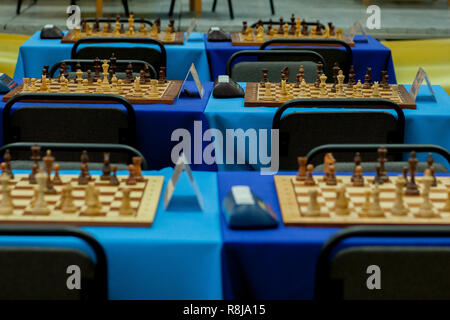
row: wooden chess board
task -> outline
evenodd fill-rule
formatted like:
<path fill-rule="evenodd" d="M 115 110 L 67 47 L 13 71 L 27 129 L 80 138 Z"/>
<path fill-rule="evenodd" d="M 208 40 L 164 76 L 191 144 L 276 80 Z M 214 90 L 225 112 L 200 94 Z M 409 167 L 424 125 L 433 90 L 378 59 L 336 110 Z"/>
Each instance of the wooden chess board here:
<path fill-rule="evenodd" d="M 159 97 L 151 97 L 145 93 L 149 90 L 150 84 L 148 83 L 140 85 L 144 94 L 142 97 L 137 97 L 133 95 L 133 83 L 125 83 L 125 80 L 122 88 L 124 94 L 119 94 L 128 100 L 133 104 L 173 104 L 178 95 L 182 85 L 182 81 L 167 80 L 165 83 L 158 83 L 158 87 Z M 88 86 L 88 92 L 81 91 L 77 89 L 77 84 L 71 80 L 68 85 L 70 92 L 67 93 L 97 93 L 97 85 L 91 82 Z M 58 79 L 51 79 L 49 93 L 63 93 Z M 23 84 L 22 83 L 3 97 L 3 101 L 7 101 L 16 94 L 23 93 Z M 36 92 L 40 92 L 39 90 L 41 83 L 41 79 L 36 79 Z M 104 103 L 101 101 L 86 101 L 86 103 Z M 106 94 L 117 94 L 119 93 L 107 92 L 102 92 Z M 38 102 L 47 102 L 44 100 L 39 100 Z M 58 101 L 62 103 L 67 101 Z"/>
<path fill-rule="evenodd" d="M 283 221 L 286 226 L 334 226 L 338 227 L 356 225 L 450 225 L 450 212 L 444 212 L 443 208 L 450 188 L 450 177 L 437 177 L 437 187 L 431 187 L 430 199 L 434 207 L 435 216 L 431 218 L 423 218 L 416 215 L 424 199 L 421 195 L 415 196 L 403 195 L 404 204 L 409 208 L 409 213 L 404 216 L 394 216 L 390 212 L 395 200 L 395 185 L 396 177 L 390 177 L 390 182 L 379 185 L 380 195 L 380 204 L 385 213 L 385 217 L 369 217 L 361 213 L 361 207 L 365 200 L 365 192 L 371 190 L 374 177 L 365 177 L 365 186 L 355 188 L 351 182 L 351 175 L 345 176 L 337 175 L 338 186 L 329 186 L 322 182 L 323 176 L 315 176 L 316 186 L 305 186 L 303 182 L 297 181 L 295 175 L 275 175 L 274 179 Z M 350 215 L 340 216 L 334 213 L 334 207 L 336 196 L 336 189 L 340 186 L 346 186 L 346 195 L 349 200 Z M 321 216 L 311 217 L 303 215 L 309 203 L 308 190 L 318 190 L 318 201 L 321 207 Z M 422 177 L 416 177 L 416 182 L 421 192 L 423 187 Z"/>
<path fill-rule="evenodd" d="M 62 185 L 58 186 L 54 186 L 57 191 L 57 195 L 46 194 L 45 199 L 51 212 L 50 215 L 32 215 L 31 210 L 30 203 L 34 195 L 34 188 L 38 185 L 31 185 L 28 181 L 28 175 L 22 174 L 15 174 L 14 179 L 10 181 L 12 198 L 14 206 L 14 211 L 12 215 L 0 215 L 0 224 L 11 223 L 56 224 L 60 224 L 80 226 L 119 226 L 150 227 L 154 219 L 158 204 L 164 179 L 164 176 L 144 176 L 145 182 L 139 182 L 135 185 L 126 185 L 126 176 L 117 176 L 120 182 L 120 186 L 111 186 L 108 181 L 101 181 L 99 177 L 93 177 L 93 181 L 100 192 L 99 199 L 102 205 L 102 211 L 103 215 L 95 216 L 87 216 L 82 213 L 85 208 L 85 193 L 86 185 L 79 185 L 77 181 L 78 175 L 62 175 L 60 176 L 63 183 L 71 182 L 73 187 L 73 193 L 74 203 L 78 210 L 76 213 L 64 213 L 56 207 L 58 207 L 61 196 Z M 119 212 L 122 196 L 121 188 L 128 187 L 130 190 L 131 205 L 136 211 L 135 216 L 120 216 Z"/>
<path fill-rule="evenodd" d="M 270 100 L 265 100 L 265 89 L 259 83 L 253 82 L 246 84 L 244 100 L 244 106 L 249 107 L 267 106 L 268 107 L 278 107 L 287 101 L 300 98 L 300 88 L 295 88 L 293 83 L 289 83 L 287 90 L 290 94 L 282 99 L 280 92 L 281 90 L 280 83 L 271 83 L 271 91 L 272 95 Z M 414 100 L 403 85 L 398 85 L 398 90 L 400 101 L 396 101 L 390 98 L 392 94 L 391 89 L 385 89 L 380 86 L 379 90 L 382 98 L 391 100 L 399 105 L 402 109 L 416 109 L 416 104 Z M 320 93 L 320 89 L 315 87 L 313 83 L 307 83 L 308 88 L 309 88 L 306 99 L 312 99 L 319 98 Z M 352 98 L 353 89 L 348 87 L 347 85 L 344 85 L 346 98 Z M 332 84 L 327 84 L 328 98 L 336 98 L 336 93 L 331 92 Z M 372 89 L 362 89 L 364 98 L 371 98 Z M 340 107 L 346 108 L 350 108 L 344 104 Z M 364 107 L 352 107 L 355 108 L 366 108 Z"/>
<path fill-rule="evenodd" d="M 97 32 L 93 32 L 88 35 L 84 32 L 80 32 L 80 38 L 98 37 L 107 38 L 120 38 L 124 39 L 131 38 L 144 38 L 155 39 L 160 41 L 164 44 L 171 45 L 180 44 L 180 45 L 184 44 L 184 32 L 174 32 L 170 34 L 170 39 L 166 39 L 166 33 L 163 31 L 159 33 L 157 37 L 151 37 L 149 31 L 147 34 L 137 31 L 135 31 L 134 35 L 130 35 L 127 33 L 123 33 L 119 35 L 116 35 L 112 32 L 105 32 L 99 31 Z M 70 30 L 61 40 L 62 43 L 74 43 L 77 41 L 74 36 L 76 31 Z"/>
<path fill-rule="evenodd" d="M 340 39 L 336 37 L 331 36 L 327 38 L 324 36 L 303 36 L 299 37 L 295 35 L 291 34 L 286 35 L 282 34 L 269 35 L 265 33 L 262 41 L 257 41 L 255 33 L 252 40 L 247 40 L 245 35 L 240 32 L 231 32 L 230 35 L 231 41 L 233 46 L 259 46 L 263 43 L 269 40 L 274 39 L 309 39 L 313 40 L 316 39 L 320 39 L 341 40 L 347 42 L 349 46 L 355 46 L 355 43 L 353 41 L 349 41 L 345 39 Z M 314 44 L 314 46 L 337 46 L 339 45 L 327 44 Z M 298 46 L 298 44 L 290 44 L 293 46 Z M 283 44 L 283 46 L 289 46 L 289 44 Z"/>

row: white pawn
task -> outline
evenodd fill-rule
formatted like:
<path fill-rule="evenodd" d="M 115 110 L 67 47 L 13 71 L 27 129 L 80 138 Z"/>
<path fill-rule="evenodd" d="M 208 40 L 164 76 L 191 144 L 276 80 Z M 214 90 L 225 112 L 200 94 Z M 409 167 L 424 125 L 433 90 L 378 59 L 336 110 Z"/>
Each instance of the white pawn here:
<path fill-rule="evenodd" d="M 345 187 L 341 186 L 336 189 L 336 193 L 335 212 L 338 215 L 349 215 L 350 213 L 349 206 L 349 202 L 346 196 L 346 192 Z"/>
<path fill-rule="evenodd" d="M 9 215 L 13 214 L 14 207 L 11 195 L 11 189 L 8 185 L 10 180 L 10 178 L 8 174 L 3 174 L 0 176 L 0 180 L 2 187 L 2 198 L 0 202 L 0 215 Z"/>
<path fill-rule="evenodd" d="M 119 211 L 119 215 L 127 215 L 127 216 L 136 214 L 135 213 L 135 210 L 131 207 L 130 194 L 130 189 L 128 188 L 124 188 L 122 191 L 123 198 L 122 199 L 121 205 Z"/>
<path fill-rule="evenodd" d="M 384 212 L 380 204 L 380 192 L 378 186 L 378 184 L 375 184 L 375 187 L 372 192 L 373 198 L 373 200 L 370 207 L 368 211 L 368 215 L 371 217 L 382 217 L 384 216 Z"/>
<path fill-rule="evenodd" d="M 400 175 L 397 179 L 395 184 L 396 188 L 395 194 L 396 194 L 395 202 L 391 211 L 392 215 L 398 216 L 402 216 L 407 215 L 408 211 L 408 208 L 404 206 L 403 195 L 403 188 L 406 184 L 406 181 L 403 176 Z"/>
<path fill-rule="evenodd" d="M 424 179 L 423 177 L 423 182 L 424 186 L 422 191 L 423 201 L 418 213 L 419 218 L 420 217 L 426 218 L 433 217 L 435 214 L 434 209 L 429 197 L 430 191 L 431 186 L 433 182 L 433 178 L 429 169 L 426 169 Z"/>
<path fill-rule="evenodd" d="M 303 214 L 304 216 L 308 216 L 310 217 L 315 216 L 319 216 L 321 212 L 321 209 L 317 199 L 318 195 L 318 194 L 317 190 L 309 190 L 308 195 L 309 195 L 309 199 L 308 206 L 306 210 Z"/>

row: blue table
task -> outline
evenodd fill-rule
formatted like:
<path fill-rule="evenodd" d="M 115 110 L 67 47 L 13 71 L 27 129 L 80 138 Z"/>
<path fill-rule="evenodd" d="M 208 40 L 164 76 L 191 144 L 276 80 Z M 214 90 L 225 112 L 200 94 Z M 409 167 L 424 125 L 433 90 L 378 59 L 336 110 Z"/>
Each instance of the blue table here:
<path fill-rule="evenodd" d="M 128 227 L 83 227 L 82 229 L 96 238 L 104 248 L 108 263 L 109 299 L 222 299 L 221 272 L 220 258 L 221 246 L 217 184 L 216 173 L 194 172 L 194 176 L 204 197 L 204 211 L 186 209 L 181 211 L 164 211 L 163 193 L 174 169 L 166 168 L 160 171 L 144 172 L 144 175 L 163 175 L 165 179 L 154 223 L 150 228 Z M 35 237 L 0 237 L 0 245 L 34 245 L 68 247 L 74 247 L 92 254 L 84 243 L 75 239 L 43 237 L 39 239 Z M 184 175 L 176 189 L 182 194 L 189 193 L 187 179 Z M 61 174 L 69 173 L 78 174 L 78 172 L 65 171 Z M 90 174 L 101 174 L 92 170 Z M 125 171 L 117 174 L 127 174 Z"/>
<path fill-rule="evenodd" d="M 434 101 L 428 88 L 424 85 L 420 90 L 416 101 L 417 105 L 417 109 L 403 109 L 406 119 L 404 141 L 405 143 L 428 144 L 436 144 L 450 150 L 450 97 L 441 86 L 432 86 L 438 101 Z M 217 99 L 211 97 L 205 110 L 205 114 L 211 128 L 215 128 L 220 131 L 225 135 L 226 129 L 242 129 L 245 131 L 249 129 L 271 129 L 274 115 L 277 109 L 272 107 L 244 107 L 244 98 L 224 99 Z M 239 159 L 246 159 L 246 164 L 239 164 L 219 165 L 219 170 L 240 170 L 257 169 L 264 166 L 259 162 L 254 164 L 249 164 L 248 149 L 248 143 L 245 149 L 245 155 L 243 150 L 237 148 L 226 150 L 226 142 L 224 147 L 219 149 L 228 152 L 233 149 Z M 350 110 L 346 109 L 293 108 L 286 111 L 284 115 L 290 112 L 309 112 L 313 110 L 317 111 Z M 440 156 L 436 156 L 436 160 L 441 159 Z M 387 110 L 385 111 L 394 113 L 395 111 Z M 241 85 L 245 88 L 245 83 L 241 83 Z M 409 90 L 410 86 L 404 86 Z"/>
<path fill-rule="evenodd" d="M 361 34 L 354 37 L 355 45 L 352 49 L 353 57 L 353 62 L 355 70 L 355 78 L 363 81 L 367 66 L 371 67 L 373 76 L 376 82 L 382 70 L 387 70 L 390 83 L 396 83 L 396 78 L 390 49 L 386 47 L 369 35 L 367 43 Z M 236 52 L 243 50 L 257 50 L 259 46 L 232 46 L 231 42 L 211 42 L 207 41 L 207 35 L 205 35 L 205 45 L 211 70 L 211 75 L 213 80 L 219 75 L 225 74 L 225 65 L 229 58 Z"/>
<path fill-rule="evenodd" d="M 136 113 L 137 147 L 148 161 L 150 170 L 155 170 L 174 165 L 171 159 L 171 150 L 179 141 L 171 141 L 171 136 L 174 131 L 179 128 L 188 130 L 194 137 L 194 121 L 202 121 L 206 129 L 207 122 L 204 115 L 204 111 L 212 89 L 212 83 L 208 82 L 204 82 L 205 95 L 202 99 L 197 95 L 193 97 L 187 97 L 183 92 L 173 105 L 159 104 L 137 104 L 133 105 Z M 195 170 L 217 170 L 215 165 L 198 164 L 191 167 Z M 70 106 L 100 106 L 111 107 L 115 105 L 101 104 L 70 104 Z M 197 92 L 193 81 L 187 81 L 185 87 L 193 92 Z M 2 96 L 0 96 L 0 124 L 3 118 L 2 112 L 5 102 L 1 101 Z M 17 103 L 16 107 L 35 105 L 42 105 L 42 103 Z M 3 144 L 3 131 L 0 129 L 0 143 Z M 56 106 L 64 106 L 64 104 L 53 103 Z"/>
<path fill-rule="evenodd" d="M 66 59 L 70 59 L 73 44 L 69 43 L 61 43 L 60 39 L 53 40 L 51 39 L 40 39 L 40 30 L 29 38 L 20 48 L 14 76 L 14 78 L 21 79 L 24 77 L 40 77 L 42 73 L 42 69 L 44 65 L 49 65 L 50 67 L 60 61 Z M 210 77 L 209 70 L 203 38 L 203 34 L 199 33 L 191 33 L 190 37 L 185 45 L 166 45 L 167 57 L 167 78 L 171 80 L 183 80 L 193 62 L 202 81 L 210 81 Z M 123 46 L 132 45 L 124 43 L 119 45 Z M 139 46 L 139 44 L 131 44 L 134 46 Z"/>
<path fill-rule="evenodd" d="M 263 176 L 256 172 L 218 172 L 219 198 L 221 203 L 233 185 L 249 185 L 252 191 L 270 205 L 281 223 L 276 229 L 256 230 L 230 230 L 222 213 L 221 228 L 223 240 L 222 259 L 222 276 L 224 295 L 224 299 L 312 299 L 314 291 L 314 281 L 316 264 L 321 248 L 327 239 L 341 229 L 326 227 L 321 228 L 313 227 L 287 227 L 283 225 L 274 183 L 272 176 Z M 346 239 L 338 248 L 344 248 L 349 246 L 374 244 L 381 245 L 441 245 L 450 246 L 450 239 L 425 239 L 413 238 L 401 239 L 385 238 L 381 239 L 365 238 Z"/>

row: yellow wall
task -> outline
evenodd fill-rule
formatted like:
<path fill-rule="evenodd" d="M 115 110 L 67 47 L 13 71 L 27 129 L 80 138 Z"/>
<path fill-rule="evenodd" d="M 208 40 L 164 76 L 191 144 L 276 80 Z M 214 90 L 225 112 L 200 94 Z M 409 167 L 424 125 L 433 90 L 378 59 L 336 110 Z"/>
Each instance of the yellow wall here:
<path fill-rule="evenodd" d="M 433 85 L 441 85 L 450 95 L 450 38 L 448 39 L 418 40 L 404 41 L 387 41 L 382 44 L 390 48 L 392 52 L 397 82 L 403 84 L 411 84 L 417 72 L 418 67 L 422 67 L 427 73 Z"/>
<path fill-rule="evenodd" d="M 5 73 L 12 77 L 14 73 L 16 63 L 19 51 L 19 47 L 30 37 L 26 35 L 4 34 L 0 34 L 0 72 Z"/>

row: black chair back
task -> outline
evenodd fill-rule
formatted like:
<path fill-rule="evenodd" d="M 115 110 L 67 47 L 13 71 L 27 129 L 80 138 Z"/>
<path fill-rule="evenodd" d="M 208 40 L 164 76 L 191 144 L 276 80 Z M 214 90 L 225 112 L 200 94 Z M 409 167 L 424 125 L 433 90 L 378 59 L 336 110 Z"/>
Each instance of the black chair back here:
<path fill-rule="evenodd" d="M 124 98 L 117 95 L 95 94 L 26 93 L 14 96 L 6 103 L 3 112 L 3 130 L 4 144 L 19 142 L 56 142 L 68 144 L 73 143 L 80 143 L 84 144 L 91 143 L 118 144 L 136 147 L 136 119 L 135 112 L 131 104 Z M 34 106 L 30 107 L 24 106 L 17 108 L 11 112 L 12 108 L 17 102 L 42 101 L 49 102 L 56 101 L 70 104 L 88 102 L 119 103 L 125 110 L 119 107 L 67 106 Z M 57 155 L 59 160 L 68 161 L 79 161 L 81 154 L 72 152 L 61 152 Z M 29 152 L 17 151 L 13 159 L 29 159 Z M 113 158 L 122 163 L 128 161 L 129 156 L 123 154 Z M 103 158 L 103 152 L 95 156 L 100 162 Z"/>
<path fill-rule="evenodd" d="M 93 59 L 97 58 L 104 59 L 109 59 L 113 54 L 119 60 L 141 60 L 146 62 L 153 66 L 157 72 L 159 72 L 160 67 L 166 67 L 167 61 L 166 51 L 163 43 L 155 39 L 149 38 L 135 38 L 89 37 L 80 39 L 73 45 L 71 53 L 71 59 Z M 101 44 L 104 43 L 130 43 L 156 45 L 160 50 L 150 47 L 141 46 L 131 47 L 105 46 L 87 46 L 79 50 L 78 47 L 83 44 Z"/>
<path fill-rule="evenodd" d="M 297 99 L 286 102 L 278 108 L 274 116 L 272 129 L 279 129 L 279 157 L 281 170 L 294 170 L 298 169 L 297 157 L 306 154 L 315 147 L 330 143 L 377 143 L 381 144 L 392 143 L 403 143 L 405 120 L 404 112 L 397 105 L 389 100 L 379 99 Z M 368 111 L 296 112 L 291 113 L 281 118 L 286 109 L 298 107 L 343 108 L 347 107 L 376 108 L 394 109 L 397 114 L 397 118 L 389 112 L 372 110 Z M 342 161 L 352 161 L 354 155 L 348 153 L 347 157 L 343 157 Z M 316 164 L 322 163 L 318 158 Z"/>
<path fill-rule="evenodd" d="M 295 82 L 299 67 L 303 65 L 305 72 L 305 81 L 310 82 L 314 81 L 316 76 L 316 65 L 319 63 L 325 64 L 323 57 L 315 52 L 306 50 L 297 50 L 293 51 L 289 50 L 245 50 L 234 53 L 228 60 L 226 66 L 226 74 L 236 81 L 249 82 L 259 82 L 262 78 L 262 69 L 268 69 L 268 80 L 271 82 L 280 82 L 281 71 L 286 67 L 290 69 L 289 82 Z M 245 58 L 250 58 L 251 61 L 235 61 Z"/>
<path fill-rule="evenodd" d="M 450 247 L 430 245 L 397 245 L 393 246 L 385 245 L 371 245 L 355 246 L 338 250 L 338 246 L 346 239 L 355 238 L 446 238 L 450 237 L 450 228 L 441 226 L 428 227 L 382 226 L 363 226 L 346 228 L 332 236 L 323 246 L 316 267 L 315 299 L 322 300 L 355 300 L 434 299 L 450 299 L 450 277 L 447 272 L 450 265 Z M 368 281 L 369 276 L 378 272 L 379 278 Z M 375 284 L 381 286 L 381 289 L 373 288 Z M 371 284 L 370 289 L 367 282 Z"/>
<path fill-rule="evenodd" d="M 319 53 L 323 58 L 325 62 L 323 70 L 327 78 L 327 82 L 333 82 L 333 65 L 337 62 L 348 80 L 348 76 L 350 67 L 353 63 L 353 56 L 351 48 L 345 41 L 334 39 L 272 39 L 265 42 L 261 45 L 260 50 L 264 50 L 270 46 L 284 46 L 281 48 L 271 48 L 274 50 L 298 50 L 299 47 L 308 46 L 307 50 L 310 50 Z M 346 50 L 342 50 L 343 47 Z M 310 46 L 314 48 L 309 48 Z"/>
<path fill-rule="evenodd" d="M 32 226 L 13 225 L 9 226 L 0 226 L 0 236 L 67 237 L 73 237 L 83 240 L 92 250 L 95 255 L 95 263 L 85 252 L 75 249 L 50 247 L 4 246 L 0 247 L 0 295 L 0 300 L 104 300 L 108 299 L 107 266 L 106 255 L 102 246 L 97 240 L 87 233 L 75 227 L 57 226 Z M 79 270 L 81 289 L 69 289 L 68 284 L 74 283 L 67 278 Z M 70 266 L 75 266 L 80 269 L 69 269 Z"/>

